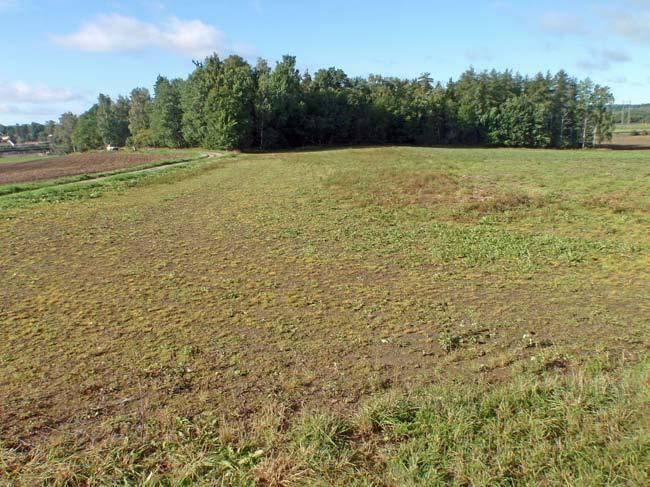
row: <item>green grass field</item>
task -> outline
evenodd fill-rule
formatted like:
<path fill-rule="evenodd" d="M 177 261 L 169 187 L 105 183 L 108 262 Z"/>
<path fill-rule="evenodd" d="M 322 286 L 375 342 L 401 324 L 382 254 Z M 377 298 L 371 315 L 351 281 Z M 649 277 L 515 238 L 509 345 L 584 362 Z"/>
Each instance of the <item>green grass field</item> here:
<path fill-rule="evenodd" d="M 630 133 L 636 130 L 636 131 L 640 132 L 649 131 L 650 133 L 650 123 L 635 123 L 631 124 L 616 124 L 614 127 L 614 133 Z"/>
<path fill-rule="evenodd" d="M 32 155 L 14 156 L 4 157 L 0 157 L 0 164 L 7 163 L 12 163 L 27 162 L 37 160 L 43 160 L 57 156 L 41 156 L 37 154 L 30 154 Z"/>
<path fill-rule="evenodd" d="M 650 164 L 644 151 L 576 151 L 383 147 L 236 155 L 123 179 L 116 177 L 92 184 L 39 188 L 42 193 L 0 196 L 0 330 L 0 481 L 32 485 L 645 485 L 650 464 L 649 415 Z"/>

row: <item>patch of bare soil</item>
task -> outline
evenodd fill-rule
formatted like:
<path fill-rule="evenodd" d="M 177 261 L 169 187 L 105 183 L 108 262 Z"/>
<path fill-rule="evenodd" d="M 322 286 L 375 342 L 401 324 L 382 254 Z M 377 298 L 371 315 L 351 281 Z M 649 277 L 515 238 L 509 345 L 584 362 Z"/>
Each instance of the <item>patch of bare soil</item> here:
<path fill-rule="evenodd" d="M 615 134 L 611 142 L 600 147 L 622 150 L 645 150 L 650 149 L 650 135 L 640 135 L 636 136 L 628 134 Z"/>
<path fill-rule="evenodd" d="M 110 153 L 104 153 L 94 152 L 90 153 L 76 154 L 27 162 L 1 164 L 0 169 L 0 184 L 13 184 L 47 180 L 83 174 L 105 172 L 162 161 L 169 158 L 169 154 L 133 153 L 124 152 Z"/>

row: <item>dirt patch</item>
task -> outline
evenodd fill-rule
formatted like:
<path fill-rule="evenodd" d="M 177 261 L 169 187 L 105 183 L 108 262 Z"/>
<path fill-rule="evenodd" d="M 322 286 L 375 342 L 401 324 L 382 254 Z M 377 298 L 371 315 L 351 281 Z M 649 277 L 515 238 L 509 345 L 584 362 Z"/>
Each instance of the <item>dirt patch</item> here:
<path fill-rule="evenodd" d="M 542 207 L 548 202 L 546 197 L 542 195 L 533 195 L 522 191 L 514 190 L 504 190 L 496 188 L 475 191 L 463 206 L 463 210 L 484 214 L 507 211 L 527 207 Z"/>
<path fill-rule="evenodd" d="M 626 150 L 646 150 L 650 149 L 650 135 L 640 135 L 636 136 L 629 134 L 615 134 L 611 142 L 603 145 L 601 147 L 613 149 Z"/>
<path fill-rule="evenodd" d="M 588 198 L 584 201 L 584 205 L 591 208 L 607 209 L 617 214 L 637 211 L 650 212 L 650 205 L 644 202 L 639 195 L 629 191 L 619 191 L 614 193 L 594 195 Z"/>
<path fill-rule="evenodd" d="M 115 153 L 101 152 L 92 153 L 76 154 L 27 162 L 1 164 L 0 169 L 0 184 L 12 184 L 39 181 L 83 174 L 104 172 L 163 161 L 171 158 L 169 154 L 137 153 L 119 152 Z"/>
<path fill-rule="evenodd" d="M 478 177 L 459 176 L 452 173 L 439 171 L 411 173 L 397 170 L 383 170 L 378 172 L 369 182 L 367 177 L 358 179 L 360 183 L 350 185 L 350 179 L 340 175 L 327 181 L 326 184 L 342 193 L 347 191 L 349 198 L 365 191 L 371 198 L 365 202 L 390 207 L 406 205 L 415 205 L 430 208 L 441 208 L 454 209 L 463 213 L 482 214 L 497 213 L 529 207 L 541 207 L 548 204 L 548 198 L 543 194 L 538 194 L 516 187 Z"/>

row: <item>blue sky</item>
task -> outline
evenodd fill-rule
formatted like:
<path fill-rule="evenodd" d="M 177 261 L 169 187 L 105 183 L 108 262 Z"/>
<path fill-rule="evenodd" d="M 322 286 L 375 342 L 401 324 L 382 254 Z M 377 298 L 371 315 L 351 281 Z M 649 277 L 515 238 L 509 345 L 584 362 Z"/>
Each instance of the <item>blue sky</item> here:
<path fill-rule="evenodd" d="M 224 55 L 236 52 L 252 62 L 260 56 L 274 62 L 286 53 L 296 55 L 301 69 L 338 66 L 352 76 L 374 73 L 412 78 L 427 71 L 438 81 L 456 77 L 471 64 L 477 69 L 510 68 L 525 74 L 564 68 L 574 75 L 611 86 L 617 101 L 650 102 L 650 0 L 575 0 L 535 2 L 500 0 L 431 1 L 335 0 L 321 1 L 299 0 L 135 1 L 0 0 L 0 43 L 3 49 L 0 64 L 0 124 L 55 119 L 64 111 L 83 112 L 101 92 L 111 95 L 128 94 L 134 86 L 151 87 L 158 73 L 172 77 L 185 77 L 193 67 L 191 61 L 214 51 Z"/>

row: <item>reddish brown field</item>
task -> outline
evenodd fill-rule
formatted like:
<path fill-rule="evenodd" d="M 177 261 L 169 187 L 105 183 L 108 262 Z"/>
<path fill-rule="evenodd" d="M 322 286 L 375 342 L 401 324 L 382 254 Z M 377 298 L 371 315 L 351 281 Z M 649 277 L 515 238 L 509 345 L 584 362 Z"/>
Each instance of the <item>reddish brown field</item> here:
<path fill-rule="evenodd" d="M 612 140 L 609 144 L 605 144 L 605 147 L 614 149 L 631 150 L 636 150 L 650 149 L 650 135 L 641 135 L 635 136 L 628 134 L 615 134 Z"/>
<path fill-rule="evenodd" d="M 12 184 L 46 180 L 89 173 L 107 172 L 119 169 L 162 161 L 170 158 L 170 154 L 160 153 L 134 153 L 124 152 L 110 153 L 106 152 L 102 153 L 95 152 L 93 153 L 75 154 L 41 160 L 15 163 L 8 163 L 0 165 L 0 184 Z"/>

